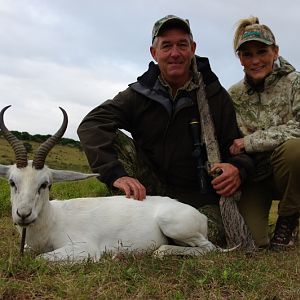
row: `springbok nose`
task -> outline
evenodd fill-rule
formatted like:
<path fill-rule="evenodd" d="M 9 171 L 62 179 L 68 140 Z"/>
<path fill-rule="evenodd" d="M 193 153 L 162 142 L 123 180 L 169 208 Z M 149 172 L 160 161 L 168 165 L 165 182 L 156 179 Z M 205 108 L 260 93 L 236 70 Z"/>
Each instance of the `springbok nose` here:
<path fill-rule="evenodd" d="M 21 213 L 18 209 L 17 211 L 17 215 L 23 220 L 30 216 L 32 212 L 32 210 L 30 209 L 26 210 L 22 210 L 22 211 Z"/>

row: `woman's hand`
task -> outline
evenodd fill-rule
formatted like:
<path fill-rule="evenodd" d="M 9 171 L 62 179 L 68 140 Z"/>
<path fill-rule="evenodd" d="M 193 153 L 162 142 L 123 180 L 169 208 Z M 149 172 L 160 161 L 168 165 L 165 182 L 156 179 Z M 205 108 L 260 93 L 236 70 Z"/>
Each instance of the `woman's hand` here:
<path fill-rule="evenodd" d="M 232 155 L 236 155 L 241 153 L 245 151 L 244 138 L 239 138 L 241 139 L 235 139 L 229 149 L 231 154 Z"/>

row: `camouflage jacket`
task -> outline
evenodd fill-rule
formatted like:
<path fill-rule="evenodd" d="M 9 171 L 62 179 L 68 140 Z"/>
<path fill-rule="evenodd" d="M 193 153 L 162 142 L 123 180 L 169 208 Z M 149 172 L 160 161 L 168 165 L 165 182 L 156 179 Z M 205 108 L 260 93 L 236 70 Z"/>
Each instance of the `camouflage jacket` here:
<path fill-rule="evenodd" d="M 258 91 L 248 83 L 246 79 L 242 80 L 231 87 L 229 91 L 235 106 L 239 126 L 244 136 L 245 149 L 247 153 L 260 152 L 270 152 L 286 140 L 296 137 L 300 137 L 300 73 L 295 71 L 294 67 L 281 57 L 279 57 L 278 63 L 275 64 L 273 72 L 267 76 L 262 89 Z"/>

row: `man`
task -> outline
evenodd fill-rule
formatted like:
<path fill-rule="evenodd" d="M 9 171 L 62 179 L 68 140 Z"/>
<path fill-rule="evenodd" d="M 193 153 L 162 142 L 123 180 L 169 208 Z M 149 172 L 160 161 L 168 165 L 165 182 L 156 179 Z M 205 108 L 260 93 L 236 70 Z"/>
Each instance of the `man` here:
<path fill-rule="evenodd" d="M 120 93 L 112 100 L 108 100 L 90 112 L 84 119 L 78 129 L 78 134 L 92 170 L 100 174 L 100 180 L 113 189 L 117 189 L 138 200 L 143 200 L 147 194 L 166 195 L 200 209 L 209 219 L 209 239 L 219 245 L 224 241 L 224 236 L 218 203 L 220 195 L 225 196 L 232 195 L 240 186 L 252 167 L 252 161 L 244 153 L 231 157 L 229 153 L 229 147 L 234 139 L 240 137 L 231 100 L 225 90 L 220 84 L 215 74 L 211 71 L 208 59 L 195 56 L 196 45 L 194 41 L 188 20 L 170 15 L 157 21 L 153 27 L 150 51 L 157 64 L 150 62 L 149 69 L 124 91 Z M 198 171 L 207 159 L 205 146 L 197 149 L 199 156 L 195 155 L 195 147 L 198 143 L 192 138 L 191 127 L 192 120 L 200 121 L 196 93 L 199 85 L 194 72 L 195 67 L 201 73 L 208 101 L 223 162 L 215 164 L 209 172 L 219 168 L 223 173 L 214 180 L 206 170 L 201 176 L 207 185 L 206 189 L 200 189 Z M 119 129 L 124 129 L 131 133 L 132 139 L 122 133 Z"/>

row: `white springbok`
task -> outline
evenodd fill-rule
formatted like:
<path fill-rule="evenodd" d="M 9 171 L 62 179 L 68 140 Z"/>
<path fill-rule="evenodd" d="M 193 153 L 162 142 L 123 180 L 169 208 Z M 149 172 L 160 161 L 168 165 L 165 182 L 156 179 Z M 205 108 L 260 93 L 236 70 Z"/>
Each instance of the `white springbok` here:
<path fill-rule="evenodd" d="M 117 196 L 73 199 L 67 200 L 49 200 L 50 185 L 54 182 L 86 179 L 98 175 L 51 169 L 45 166 L 45 160 L 48 153 L 64 134 L 67 126 L 67 113 L 61 108 L 64 115 L 63 124 L 58 131 L 39 147 L 32 162 L 28 161 L 25 147 L 6 127 L 3 120 L 3 115 L 8 106 L 1 110 L 0 127 L 4 135 L 14 150 L 16 157 L 16 165 L 0 165 L 0 176 L 7 177 L 11 191 L 12 218 L 21 233 L 22 228 L 26 228 L 26 245 L 47 260 L 76 261 L 89 258 L 97 261 L 104 253 L 109 252 L 114 254 L 126 251 L 155 251 L 156 255 L 161 256 L 165 254 L 198 255 L 216 248 L 207 238 L 207 217 L 192 207 L 167 197 L 155 196 L 149 196 L 143 201 L 125 198 L 125 196 Z M 180 246 L 168 245 L 169 240 Z"/>

